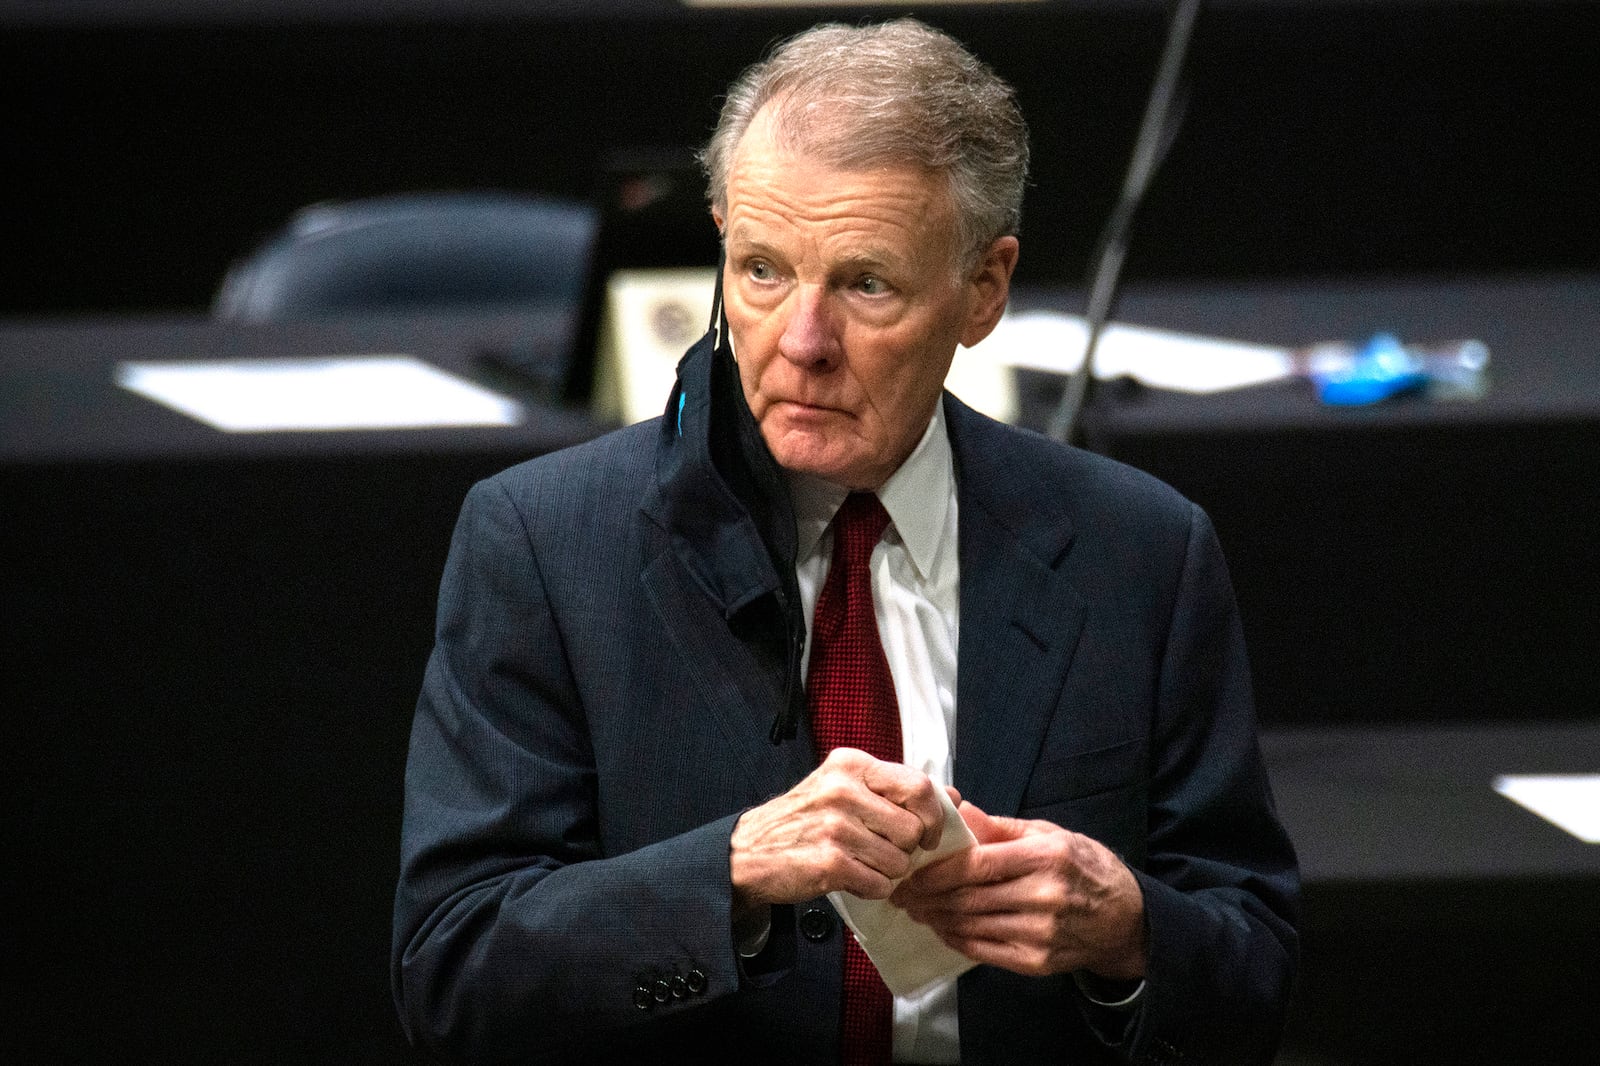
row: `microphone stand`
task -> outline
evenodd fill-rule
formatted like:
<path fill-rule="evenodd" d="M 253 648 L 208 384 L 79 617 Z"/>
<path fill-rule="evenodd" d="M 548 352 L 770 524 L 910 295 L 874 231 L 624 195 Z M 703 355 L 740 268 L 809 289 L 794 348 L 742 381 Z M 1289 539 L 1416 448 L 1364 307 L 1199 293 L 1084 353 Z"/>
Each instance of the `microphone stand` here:
<path fill-rule="evenodd" d="M 1090 293 L 1085 315 L 1087 338 L 1081 365 L 1069 378 L 1046 431 L 1051 438 L 1066 443 L 1081 443 L 1081 416 L 1091 391 L 1095 356 L 1102 332 L 1113 311 L 1133 219 L 1154 174 L 1176 136 L 1187 101 L 1183 81 L 1183 65 L 1202 0 L 1177 0 L 1170 15 L 1166 41 L 1118 200 L 1100 236 L 1089 285 Z"/>

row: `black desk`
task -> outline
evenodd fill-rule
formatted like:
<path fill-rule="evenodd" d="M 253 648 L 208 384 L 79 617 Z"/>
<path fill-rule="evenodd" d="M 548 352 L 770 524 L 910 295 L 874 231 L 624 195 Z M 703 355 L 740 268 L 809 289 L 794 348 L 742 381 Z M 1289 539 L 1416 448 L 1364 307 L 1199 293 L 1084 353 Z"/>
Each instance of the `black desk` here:
<path fill-rule="evenodd" d="M 389 913 L 397 864 L 400 793 L 409 722 L 431 638 L 437 584 L 456 511 L 471 482 L 524 458 L 595 435 L 588 418 L 536 406 L 518 428 L 225 435 L 109 384 L 115 360 L 245 355 L 410 352 L 448 369 L 467 370 L 478 347 L 537 346 L 552 324 L 537 315 L 416 321 L 390 318 L 273 328 L 225 327 L 196 318 L 0 326 L 0 504 L 7 548 L 0 588 L 0 684 L 5 710 L 0 757 L 10 842 L 7 878 L 13 890 L 7 965 L 9 1014 L 0 1056 L 14 1062 L 396 1063 L 408 1058 L 388 996 Z"/>
<path fill-rule="evenodd" d="M 1600 845 L 1587 844 L 1492 790 L 1499 774 L 1600 774 L 1600 720 L 1584 722 L 1487 724 L 1430 726 L 1314 727 L 1265 731 L 1262 742 L 1281 813 L 1302 852 L 1302 875 L 1318 886 L 1400 883 L 1530 882 L 1575 879 L 1600 889 Z M 1563 916 L 1537 913 L 1528 918 L 1560 923 Z M 1583 918 L 1600 925 L 1600 908 Z M 1446 922 L 1454 918 L 1439 913 L 1430 920 Z"/>
<path fill-rule="evenodd" d="M 1262 743 L 1283 817 L 1299 848 L 1306 883 L 1302 970 L 1287 1043 L 1289 1064 L 1539 1063 L 1574 1066 L 1591 1061 L 1600 1040 L 1600 1022 L 1593 1010 L 1592 968 L 1600 953 L 1600 845 L 1586 844 L 1491 790 L 1501 773 L 1600 773 L 1600 724 L 1589 722 L 1434 727 L 1314 728 L 1267 732 Z"/>
<path fill-rule="evenodd" d="M 1122 322 L 1288 346 L 1393 331 L 1411 342 L 1476 336 L 1492 351 L 1489 395 L 1471 404 L 1398 400 L 1369 408 L 1324 408 L 1303 381 L 1202 397 L 1113 386 L 1102 390 L 1084 422 L 1091 447 L 1157 474 L 1206 507 L 1216 523 L 1235 577 L 1265 722 L 1279 724 L 1591 718 L 1600 710 L 1600 566 L 1595 563 L 1600 516 L 1600 275 L 1130 289 L 1117 312 Z M 1052 384 L 1028 396 L 1032 420 L 1042 423 Z M 1062 304 L 1059 297 L 1024 294 L 1020 303 Z"/>
<path fill-rule="evenodd" d="M 567 360 L 565 345 L 574 325 L 571 311 L 520 311 L 344 316 L 277 324 L 222 323 L 197 315 L 51 319 L 0 319 L 0 464 L 5 468 L 151 460 L 248 460 L 477 452 L 519 457 L 538 454 L 592 435 L 596 427 L 583 416 L 534 403 L 535 410 L 521 426 L 360 432 L 223 433 L 116 386 L 111 373 L 117 362 L 407 353 L 482 383 L 545 392 L 554 389 Z M 526 381 L 512 381 L 485 359 L 522 365 Z"/>

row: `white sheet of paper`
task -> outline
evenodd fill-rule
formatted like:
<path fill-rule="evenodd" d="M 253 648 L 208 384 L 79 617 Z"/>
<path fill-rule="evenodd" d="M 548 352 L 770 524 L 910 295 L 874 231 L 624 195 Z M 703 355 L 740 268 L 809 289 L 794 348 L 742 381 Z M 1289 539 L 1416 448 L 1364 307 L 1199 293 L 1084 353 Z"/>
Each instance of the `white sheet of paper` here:
<path fill-rule="evenodd" d="M 384 354 L 301 358 L 270 358 L 168 362 L 125 362 L 116 366 L 115 383 L 224 432 L 312 431 L 518 425 L 524 414 L 519 402 L 408 355 Z"/>
<path fill-rule="evenodd" d="M 885 900 L 865 900 L 847 893 L 835 892 L 828 896 L 891 991 L 898 996 L 915 996 L 936 982 L 956 977 L 977 964 L 945 945 L 929 927 L 913 920 L 906 912 Z M 912 858 L 913 870 L 976 844 L 976 840 L 944 790 L 939 790 L 946 818 L 940 842 L 936 849 L 916 852 Z"/>
<path fill-rule="evenodd" d="M 1290 377 L 1295 369 L 1289 348 L 1175 332 L 1148 327 L 1111 323 L 1101 333 L 1095 360 L 1095 377 L 1105 379 L 1127 375 L 1151 387 L 1203 393 L 1254 385 Z M 1008 366 L 1067 374 L 1080 367 L 1088 330 L 1083 317 L 1045 311 L 1007 313 L 987 339 L 972 348 L 972 353 Z"/>
<path fill-rule="evenodd" d="M 1538 775 L 1503 775 L 1495 779 L 1494 786 L 1497 792 L 1588 844 L 1600 844 L 1600 774 L 1542 774 Z"/>

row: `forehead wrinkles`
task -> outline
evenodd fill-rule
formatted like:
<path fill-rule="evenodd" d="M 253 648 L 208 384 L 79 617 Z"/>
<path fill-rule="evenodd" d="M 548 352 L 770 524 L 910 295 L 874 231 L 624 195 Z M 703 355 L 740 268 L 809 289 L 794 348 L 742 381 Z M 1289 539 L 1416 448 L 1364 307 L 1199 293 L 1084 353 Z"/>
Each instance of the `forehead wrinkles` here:
<path fill-rule="evenodd" d="M 814 212 L 788 210 L 773 204 L 751 203 L 735 207 L 729 224 L 728 243 L 732 248 L 753 247 L 778 249 L 782 246 L 812 247 L 836 256 L 851 259 L 896 261 L 922 258 L 925 243 L 916 224 L 916 213 L 877 210 L 845 204 L 829 204 L 824 211 Z"/>
<path fill-rule="evenodd" d="M 854 172 L 837 172 L 809 160 L 752 153 L 756 157 L 740 159 L 729 179 L 728 244 L 764 244 L 796 238 L 848 257 L 891 260 L 920 259 L 941 249 L 929 246 L 949 231 L 944 222 L 948 207 L 936 188 L 914 171 L 885 170 Z"/>

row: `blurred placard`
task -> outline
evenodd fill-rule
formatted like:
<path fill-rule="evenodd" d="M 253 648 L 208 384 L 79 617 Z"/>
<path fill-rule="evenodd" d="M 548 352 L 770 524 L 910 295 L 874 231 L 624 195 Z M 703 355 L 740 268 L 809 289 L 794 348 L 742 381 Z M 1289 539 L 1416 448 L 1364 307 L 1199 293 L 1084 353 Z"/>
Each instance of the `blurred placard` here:
<path fill-rule="evenodd" d="M 126 362 L 116 365 L 115 383 L 221 431 L 230 433 L 359 430 L 518 425 L 524 417 L 521 405 L 514 400 L 408 355 L 376 355 L 157 362 Z"/>
<path fill-rule="evenodd" d="M 1534 775 L 1504 775 L 1495 780 L 1496 791 L 1586 843 L 1600 844 L 1600 774 L 1538 774 Z"/>

